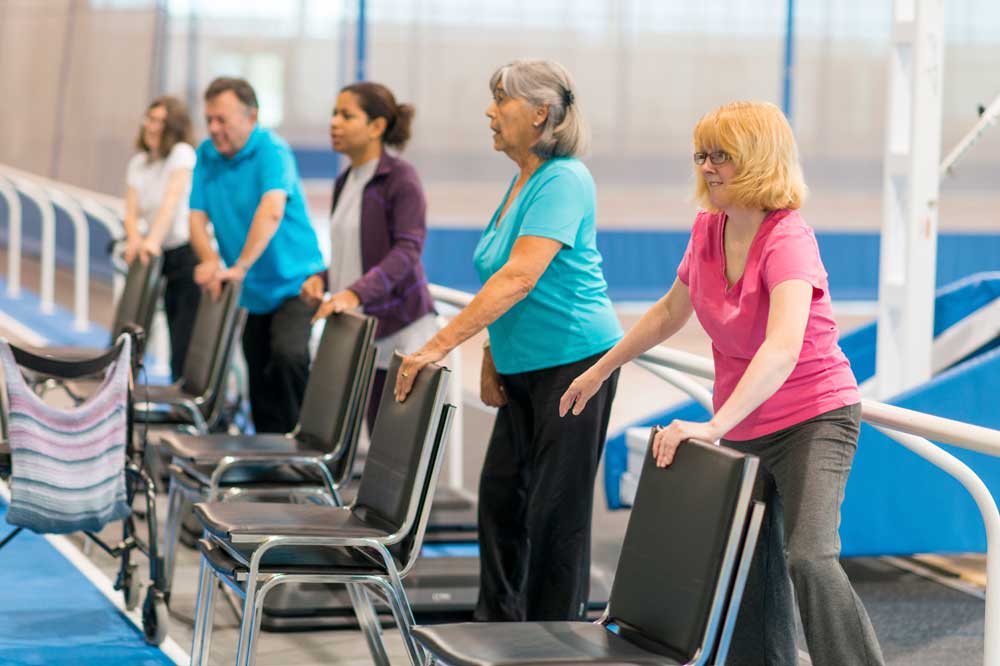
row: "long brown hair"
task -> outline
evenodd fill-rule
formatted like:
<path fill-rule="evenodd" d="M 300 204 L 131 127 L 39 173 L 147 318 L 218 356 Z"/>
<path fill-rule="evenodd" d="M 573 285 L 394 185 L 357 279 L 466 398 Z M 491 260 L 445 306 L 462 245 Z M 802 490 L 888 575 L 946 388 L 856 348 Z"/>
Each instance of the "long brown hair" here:
<path fill-rule="evenodd" d="M 180 142 L 188 143 L 193 146 L 194 142 L 192 126 L 187 106 L 178 98 L 171 96 L 162 96 L 153 100 L 146 108 L 147 113 L 157 107 L 163 107 L 167 113 L 162 136 L 156 155 L 144 141 L 142 124 L 140 127 L 136 142 L 136 148 L 147 153 L 148 159 L 153 160 L 167 157 L 175 145 Z"/>

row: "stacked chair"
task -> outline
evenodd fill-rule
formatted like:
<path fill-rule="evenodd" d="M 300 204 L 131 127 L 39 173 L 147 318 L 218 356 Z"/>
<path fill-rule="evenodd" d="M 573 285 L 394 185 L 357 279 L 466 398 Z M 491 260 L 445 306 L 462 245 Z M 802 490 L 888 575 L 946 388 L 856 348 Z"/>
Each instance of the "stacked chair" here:
<path fill-rule="evenodd" d="M 223 285 L 219 298 L 215 300 L 205 294 L 200 300 L 183 369 L 181 378 L 173 384 L 142 387 L 137 396 L 136 421 L 179 428 L 198 434 L 206 434 L 220 422 L 225 396 L 225 379 L 239 338 L 246 320 L 247 312 L 239 307 L 240 283 L 228 282 Z"/>
<path fill-rule="evenodd" d="M 265 596 L 275 586 L 297 582 L 346 584 L 355 613 L 377 664 L 389 663 L 370 596 L 374 593 L 390 607 L 412 660 L 418 664 L 421 654 L 409 632 L 414 620 L 401 583 L 419 554 L 454 406 L 445 404 L 448 369 L 432 365 L 421 370 L 407 399 L 400 403 L 394 397 L 394 381 L 402 359 L 397 353 L 388 370 L 389 381 L 383 395 L 356 497 L 350 506 L 248 502 L 213 502 L 196 504 L 195 512 L 205 531 L 200 544 L 201 566 L 192 649 L 192 665 L 207 664 L 211 643 L 216 581 L 220 581 L 244 599 L 237 663 L 253 664 Z"/>
<path fill-rule="evenodd" d="M 723 665 L 726 658 L 764 509 L 763 504 L 751 499 L 759 460 L 716 446 L 690 441 L 681 445 L 671 466 L 658 469 L 650 452 L 646 456 L 608 605 L 600 622 L 457 623 L 413 628 L 412 634 L 420 647 L 414 664 L 447 664 L 453 666 L 541 666 L 549 664 L 654 665 Z"/>
<path fill-rule="evenodd" d="M 48 345 L 43 347 L 23 347 L 24 351 L 38 356 L 56 359 L 63 361 L 90 360 L 101 356 L 111 349 L 122 334 L 126 333 L 132 336 L 135 346 L 133 352 L 139 366 L 163 284 L 161 277 L 162 257 L 150 257 L 146 263 L 136 258 L 128 267 L 123 289 L 116 305 L 108 346 L 99 348 L 92 347 Z M 27 378 L 35 387 L 35 391 L 41 396 L 54 387 L 62 388 L 71 399 L 78 403 L 83 401 L 97 386 L 98 382 L 84 375 L 79 376 L 74 380 L 65 380 L 55 377 L 32 373 Z"/>
<path fill-rule="evenodd" d="M 225 434 L 196 435 L 164 431 L 158 448 L 172 461 L 169 467 L 169 496 L 165 544 L 167 581 L 172 580 L 179 529 L 187 504 L 230 496 L 272 496 L 280 500 L 302 495 L 318 497 L 323 502 L 337 506 L 342 504 L 337 490 L 350 476 L 364 412 L 370 394 L 375 358 L 375 318 L 345 312 L 328 318 L 312 365 L 301 408 L 298 426 L 288 434 L 229 435 Z"/>

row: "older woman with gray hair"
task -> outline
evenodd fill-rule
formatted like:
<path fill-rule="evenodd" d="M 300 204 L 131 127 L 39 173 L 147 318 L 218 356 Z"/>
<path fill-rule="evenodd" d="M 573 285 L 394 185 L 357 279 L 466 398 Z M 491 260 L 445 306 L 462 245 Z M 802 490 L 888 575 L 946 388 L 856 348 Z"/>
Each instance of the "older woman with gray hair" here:
<path fill-rule="evenodd" d="M 403 401 L 421 367 L 444 358 L 451 350 L 486 327 L 490 331 L 482 362 L 481 399 L 499 409 L 479 482 L 479 522 L 481 581 L 476 617 L 482 620 L 558 620 L 582 618 L 588 598 L 593 487 L 617 383 L 617 373 L 610 375 L 580 415 L 562 422 L 559 418 L 559 398 L 573 380 L 623 336 L 609 297 L 596 244 L 595 186 L 593 178 L 578 156 L 587 149 L 588 135 L 570 74 L 556 62 L 519 60 L 499 68 L 489 80 L 493 100 L 486 110 L 495 150 L 504 152 L 519 168 L 477 245 L 473 261 L 484 285 L 472 301 L 421 349 L 405 358 L 396 380 L 396 398 Z"/>

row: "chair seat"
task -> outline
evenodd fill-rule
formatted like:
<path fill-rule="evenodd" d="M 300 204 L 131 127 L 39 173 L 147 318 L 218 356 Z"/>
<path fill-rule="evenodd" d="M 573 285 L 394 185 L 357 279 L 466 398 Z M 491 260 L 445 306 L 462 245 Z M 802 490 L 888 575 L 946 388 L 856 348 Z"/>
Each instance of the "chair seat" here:
<path fill-rule="evenodd" d="M 312 489 L 325 488 L 323 480 L 314 468 L 295 465 L 240 465 L 226 470 L 218 486 L 223 489 L 235 487 L 252 492 L 285 491 L 290 495 L 297 491 L 301 494 Z M 169 466 L 170 484 L 176 483 L 192 493 L 207 493 L 211 476 L 215 469 L 214 465 L 204 465 L 196 466 L 189 464 L 180 465 L 175 463 Z"/>
<path fill-rule="evenodd" d="M 280 574 L 284 575 L 331 576 L 342 574 L 351 576 L 364 575 L 385 575 L 385 567 L 371 558 L 365 557 L 359 550 L 301 546 L 289 548 L 275 548 L 268 551 L 261 560 L 258 570 L 261 575 Z M 232 580 L 244 583 L 248 574 L 248 567 L 214 542 L 207 539 L 198 539 L 198 547 L 211 567 Z M 247 560 L 251 559 L 253 548 L 234 548 Z"/>
<path fill-rule="evenodd" d="M 110 347 L 55 346 L 43 346 L 39 347 L 29 346 L 21 346 L 22 349 L 31 353 L 37 356 L 48 357 L 66 361 L 79 361 L 93 359 L 101 356 L 105 354 L 109 351 Z"/>
<path fill-rule="evenodd" d="M 599 664 L 603 666 L 620 665 L 654 665 L 673 666 L 683 663 L 668 657 L 645 650 L 627 641 L 600 625 L 583 622 L 490 622 L 446 624 L 417 627 L 413 629 L 414 637 L 434 655 L 452 666 L 540 666 L 550 664 Z"/>
<path fill-rule="evenodd" d="M 252 459 L 267 459 L 297 455 L 309 457 L 320 457 L 324 454 L 320 451 L 305 448 L 302 443 L 293 438 L 278 434 L 242 435 L 212 434 L 196 436 L 178 432 L 162 433 L 161 439 L 174 457 L 181 458 L 196 465 L 209 465 L 218 464 L 224 457 L 231 456 Z"/>
<path fill-rule="evenodd" d="M 175 403 L 196 398 L 182 389 L 180 381 L 172 384 L 163 384 L 143 385 L 138 387 L 136 391 L 136 398 L 139 404 L 146 403 L 151 405 Z"/>
<path fill-rule="evenodd" d="M 257 535 L 280 535 L 288 537 L 320 537 L 385 538 L 391 534 L 391 529 L 363 520 L 351 509 L 311 504 L 292 504 L 257 502 L 212 502 L 195 504 L 195 513 L 205 529 L 224 540 Z"/>

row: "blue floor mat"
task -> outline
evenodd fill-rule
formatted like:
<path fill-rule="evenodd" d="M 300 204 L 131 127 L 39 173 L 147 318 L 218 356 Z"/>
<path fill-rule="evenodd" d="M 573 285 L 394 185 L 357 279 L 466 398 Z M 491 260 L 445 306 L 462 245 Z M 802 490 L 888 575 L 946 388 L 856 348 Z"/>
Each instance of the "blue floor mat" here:
<path fill-rule="evenodd" d="M 156 666 L 173 663 L 163 652 L 144 643 L 141 633 L 92 583 L 41 536 L 25 530 L 0 550 L 0 666 L 25 665 L 66 666 L 115 665 Z M 7 506 L 0 502 L 0 535 L 6 535 L 12 527 L 5 520 Z"/>

